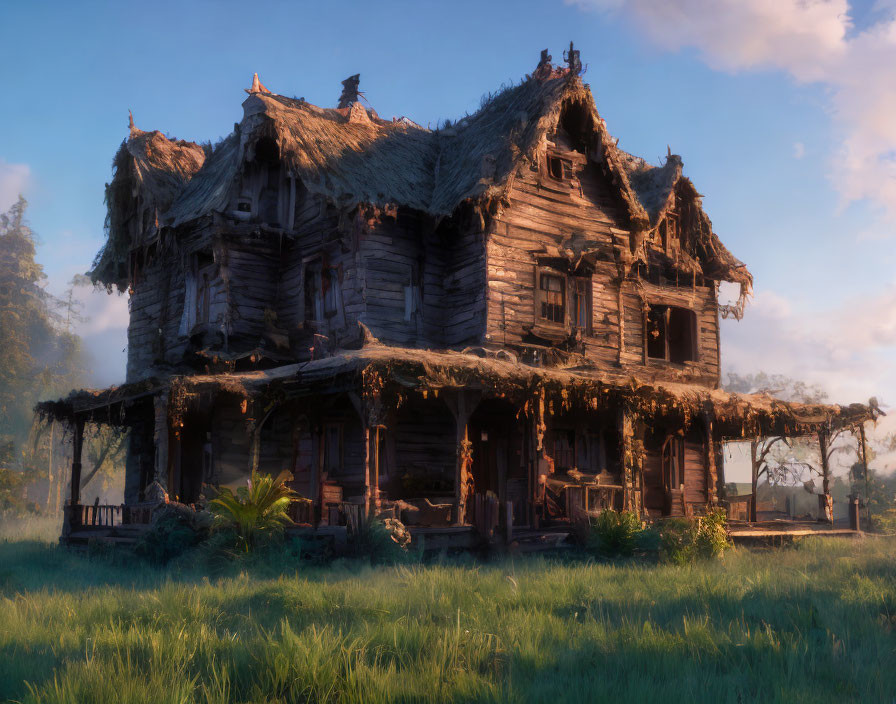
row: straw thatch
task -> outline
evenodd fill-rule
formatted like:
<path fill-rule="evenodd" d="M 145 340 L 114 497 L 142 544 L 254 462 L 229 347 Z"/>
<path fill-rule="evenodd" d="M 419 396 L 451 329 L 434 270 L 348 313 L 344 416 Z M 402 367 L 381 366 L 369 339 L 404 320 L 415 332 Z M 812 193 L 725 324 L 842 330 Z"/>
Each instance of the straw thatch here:
<path fill-rule="evenodd" d="M 134 234 L 138 232 L 143 237 L 150 237 L 157 231 L 161 215 L 169 209 L 192 177 L 202 168 L 207 156 L 206 148 L 192 142 L 167 138 L 159 131 L 145 132 L 134 127 L 132 121 L 129 139 L 122 144 L 113 160 L 113 181 L 106 185 L 105 197 L 107 208 L 106 226 L 107 240 L 95 259 L 89 274 L 94 283 L 120 286 L 127 276 L 126 263 Z"/>
<path fill-rule="evenodd" d="M 681 158 L 671 156 L 663 167 L 653 167 L 619 149 L 597 111 L 590 89 L 578 76 L 558 70 L 529 77 L 489 98 L 477 112 L 438 130 L 428 130 L 406 120 L 386 120 L 356 102 L 347 108 L 324 109 L 299 100 L 261 91 L 251 93 L 244 103 L 244 117 L 231 134 L 208 155 L 199 145 L 165 139 L 159 132 L 147 133 L 135 130 L 116 158 L 114 182 L 109 186 L 109 242 L 94 266 L 94 278 L 107 284 L 118 281 L 116 266 L 123 252 L 121 243 L 128 241 L 126 225 L 135 208 L 125 201 L 136 196 L 158 216 L 159 226 L 176 226 L 227 209 L 245 162 L 253 159 L 255 146 L 262 137 L 275 140 L 284 167 L 311 192 L 344 209 L 366 204 L 382 207 L 405 206 L 439 218 L 451 215 L 463 201 L 502 199 L 518 169 L 536 160 L 539 147 L 558 125 L 562 112 L 572 106 L 587 117 L 587 148 L 592 158 L 602 161 L 625 207 L 633 231 L 644 231 L 655 225 L 681 176 Z M 712 267 L 718 276 L 742 282 L 746 269 L 719 244 L 709 225 L 705 238 L 708 248 L 718 254 Z"/>
<path fill-rule="evenodd" d="M 742 394 L 688 384 L 641 378 L 637 376 L 584 368 L 542 368 L 472 353 L 423 351 L 374 344 L 355 351 L 343 351 L 330 357 L 261 371 L 153 379 L 104 390 L 79 390 L 60 400 L 42 403 L 36 408 L 43 416 L 71 422 L 75 414 L 102 422 L 115 423 L 119 414 L 106 412 L 109 407 L 125 407 L 138 399 L 167 390 L 172 397 L 180 392 L 226 394 L 248 399 L 262 397 L 274 391 L 280 400 L 322 393 L 333 393 L 368 382 L 382 393 L 406 393 L 461 388 L 479 388 L 484 394 L 526 404 L 538 394 L 550 402 L 580 408 L 599 408 L 622 403 L 646 418 L 677 415 L 686 426 L 708 413 L 715 421 L 719 436 L 730 439 L 775 435 L 796 436 L 813 434 L 822 429 L 857 428 L 860 424 L 878 419 L 875 406 L 789 403 L 765 394 Z"/>

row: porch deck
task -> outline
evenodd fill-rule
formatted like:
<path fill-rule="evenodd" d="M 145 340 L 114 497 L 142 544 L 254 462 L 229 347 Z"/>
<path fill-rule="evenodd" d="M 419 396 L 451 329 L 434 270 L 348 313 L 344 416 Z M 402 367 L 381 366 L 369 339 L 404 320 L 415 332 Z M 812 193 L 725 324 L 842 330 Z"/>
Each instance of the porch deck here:
<path fill-rule="evenodd" d="M 832 524 L 823 522 L 780 519 L 764 520 L 751 523 L 746 521 L 729 521 L 729 536 L 736 542 L 760 539 L 817 536 L 857 537 L 865 534 L 859 529 L 851 528 L 847 522 L 836 522 Z"/>

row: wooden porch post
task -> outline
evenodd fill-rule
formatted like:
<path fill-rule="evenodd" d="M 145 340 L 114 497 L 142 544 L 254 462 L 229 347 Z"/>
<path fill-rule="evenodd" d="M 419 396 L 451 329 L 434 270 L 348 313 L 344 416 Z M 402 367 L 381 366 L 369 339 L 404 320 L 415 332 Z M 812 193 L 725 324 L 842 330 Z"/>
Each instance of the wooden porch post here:
<path fill-rule="evenodd" d="M 381 430 L 385 429 L 385 426 L 381 424 L 374 425 L 373 444 L 373 484 L 372 482 L 374 512 L 378 515 L 381 509 L 381 503 L 379 483 L 380 483 L 380 444 Z"/>
<path fill-rule="evenodd" d="M 168 396 L 166 392 L 153 398 L 154 410 L 154 434 L 155 456 L 154 479 L 162 485 L 170 495 L 170 490 L 168 486 L 169 450 Z"/>
<path fill-rule="evenodd" d="M 371 512 L 372 491 L 371 486 L 371 438 L 370 427 L 365 418 L 362 422 L 364 439 L 364 502 L 365 516 L 370 516 Z"/>
<path fill-rule="evenodd" d="M 70 498 L 70 509 L 71 513 L 69 517 L 70 527 L 74 528 L 80 526 L 81 514 L 79 510 L 80 500 L 80 492 L 82 465 L 82 454 L 85 419 L 81 417 L 76 416 L 74 421 L 72 447 L 73 451 L 71 473 Z"/>
<path fill-rule="evenodd" d="M 636 454 L 632 411 L 624 405 L 618 410 L 617 425 L 620 439 L 621 459 L 623 474 L 623 509 L 627 511 L 640 512 L 641 504 L 635 476 L 636 468 Z"/>
<path fill-rule="evenodd" d="M 823 519 L 827 522 L 833 522 L 833 508 L 830 493 L 829 445 L 830 439 L 827 428 L 823 427 L 818 432 L 818 437 L 822 474 L 822 484 L 823 494 L 819 498 L 820 508 L 823 512 Z"/>
<path fill-rule="evenodd" d="M 309 430 L 311 437 L 311 456 L 309 497 L 312 502 L 311 515 L 311 523 L 316 528 L 320 524 L 323 513 L 320 484 L 321 470 L 323 459 L 323 446 L 320 420 L 316 417 L 309 417 Z"/>
<path fill-rule="evenodd" d="M 751 442 L 751 477 L 752 499 L 750 506 L 750 515 L 749 520 L 754 524 L 757 520 L 757 493 L 758 487 L 759 465 L 760 461 L 758 456 L 759 440 L 754 438 Z"/>
<path fill-rule="evenodd" d="M 707 503 L 711 506 L 718 506 L 718 501 L 717 482 L 719 470 L 716 463 L 716 454 L 714 446 L 713 429 L 713 419 L 711 413 L 707 412 L 704 415 L 705 447 L 706 486 L 707 488 Z"/>
<path fill-rule="evenodd" d="M 871 524 L 870 496 L 869 485 L 869 470 L 867 456 L 867 447 L 866 436 L 863 422 L 859 426 L 860 441 L 861 445 L 862 461 L 864 469 L 865 485 L 865 493 L 866 515 L 869 527 Z"/>
<path fill-rule="evenodd" d="M 468 423 L 476 404 L 472 398 L 468 397 L 466 389 L 458 389 L 455 393 L 448 392 L 441 395 L 455 419 L 456 426 L 455 498 L 453 511 L 455 525 L 463 525 L 466 503 L 467 476 L 472 455 L 472 444 L 469 440 L 468 431 Z"/>

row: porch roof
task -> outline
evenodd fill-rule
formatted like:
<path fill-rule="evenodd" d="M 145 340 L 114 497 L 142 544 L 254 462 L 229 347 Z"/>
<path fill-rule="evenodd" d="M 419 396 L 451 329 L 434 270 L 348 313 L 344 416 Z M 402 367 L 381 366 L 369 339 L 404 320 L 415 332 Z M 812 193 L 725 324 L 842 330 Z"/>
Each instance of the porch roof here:
<path fill-rule="evenodd" d="M 876 419 L 881 412 L 875 406 L 855 403 L 849 405 L 788 403 L 765 394 L 741 394 L 694 384 L 657 380 L 615 370 L 585 366 L 537 367 L 523 364 L 504 354 L 481 350 L 459 352 L 410 349 L 373 344 L 358 350 L 345 350 L 321 359 L 250 372 L 190 375 L 147 380 L 101 390 L 78 390 L 63 399 L 39 403 L 35 410 L 43 416 L 70 422 L 77 414 L 97 422 L 124 424 L 125 409 L 139 400 L 160 393 L 225 393 L 248 399 L 270 394 L 286 399 L 345 390 L 363 382 L 398 394 L 466 388 L 481 389 L 485 394 L 525 402 L 539 394 L 566 407 L 600 407 L 621 403 L 646 416 L 678 415 L 685 424 L 704 413 L 713 418 L 720 436 L 731 439 L 777 435 L 794 436 L 814 434 L 826 426 L 833 430 L 857 426 Z"/>

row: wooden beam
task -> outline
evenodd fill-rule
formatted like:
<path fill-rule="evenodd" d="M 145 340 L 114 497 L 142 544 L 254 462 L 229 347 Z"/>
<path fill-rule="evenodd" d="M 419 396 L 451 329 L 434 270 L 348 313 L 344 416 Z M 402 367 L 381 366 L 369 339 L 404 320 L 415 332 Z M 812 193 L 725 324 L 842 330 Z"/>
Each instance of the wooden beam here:
<path fill-rule="evenodd" d="M 819 499 L 819 507 L 823 512 L 824 521 L 833 523 L 833 513 L 832 498 L 830 494 L 830 461 L 829 446 L 830 442 L 829 429 L 823 426 L 817 433 L 821 461 L 822 477 L 822 486 L 823 492 Z"/>
<path fill-rule="evenodd" d="M 717 486 L 718 469 L 716 465 L 716 455 L 714 447 L 713 432 L 713 422 L 712 417 L 708 411 L 703 416 L 704 423 L 705 441 L 705 464 L 706 472 L 707 504 L 714 506 L 718 505 Z"/>
<path fill-rule="evenodd" d="M 70 502 L 71 506 L 77 506 L 80 502 L 81 475 L 82 467 L 82 455 L 85 418 L 76 416 L 74 422 L 72 443 L 73 449 L 71 473 Z"/>
<path fill-rule="evenodd" d="M 169 439 L 168 406 L 168 394 L 166 392 L 154 397 L 153 401 L 154 409 L 154 440 L 155 454 L 154 481 L 158 482 L 168 490 L 169 472 Z"/>
<path fill-rule="evenodd" d="M 757 520 L 757 494 L 759 470 L 759 458 L 758 454 L 759 440 L 754 438 L 751 442 L 751 479 L 752 499 L 750 507 L 750 514 L 749 521 L 755 523 Z"/>

